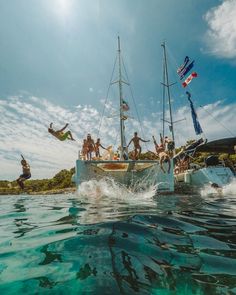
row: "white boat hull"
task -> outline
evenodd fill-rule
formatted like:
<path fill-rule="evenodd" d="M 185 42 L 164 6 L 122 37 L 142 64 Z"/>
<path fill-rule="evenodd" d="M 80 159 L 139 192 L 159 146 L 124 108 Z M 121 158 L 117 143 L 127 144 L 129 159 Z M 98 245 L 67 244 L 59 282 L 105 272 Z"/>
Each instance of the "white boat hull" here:
<path fill-rule="evenodd" d="M 158 192 L 174 192 L 174 185 L 173 164 L 171 160 L 171 166 L 170 173 L 166 172 L 165 173 L 161 170 L 160 166 L 159 161 L 144 160 L 132 161 L 92 161 L 76 160 L 76 171 L 73 180 L 78 187 L 82 182 L 87 181 L 94 179 L 99 180 L 103 178 L 110 178 L 114 179 L 117 183 L 121 183 L 129 187 L 133 187 L 137 189 L 144 189 L 150 186 L 156 185 Z M 167 172 L 167 166 L 165 163 L 163 166 Z"/>
<path fill-rule="evenodd" d="M 207 167 L 198 169 L 191 169 L 184 171 L 186 172 L 180 173 L 175 175 L 175 179 L 176 183 L 181 184 L 185 184 L 191 188 L 192 189 L 196 189 L 205 185 L 214 183 L 221 187 L 222 187 L 230 183 L 234 178 L 235 177 L 233 173 L 230 169 L 230 168 L 222 166 L 211 166 Z"/>

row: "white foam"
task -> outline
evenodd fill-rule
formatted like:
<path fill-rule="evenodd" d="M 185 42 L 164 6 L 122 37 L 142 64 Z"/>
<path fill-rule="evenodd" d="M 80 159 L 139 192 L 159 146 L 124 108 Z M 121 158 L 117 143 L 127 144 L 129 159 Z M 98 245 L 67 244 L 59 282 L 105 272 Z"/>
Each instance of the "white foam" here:
<path fill-rule="evenodd" d="M 81 183 L 77 191 L 77 195 L 81 202 L 81 206 L 84 206 L 85 210 L 80 212 L 80 223 L 86 224 L 90 223 L 94 223 L 103 222 L 106 220 L 116 220 L 134 213 L 148 211 L 156 206 L 156 202 L 153 197 L 156 193 L 156 186 L 151 186 L 145 190 L 141 187 L 140 191 L 137 191 L 137 186 L 135 191 L 132 190 L 121 184 L 116 183 L 113 179 L 107 178 L 99 180 L 91 180 Z"/>
<path fill-rule="evenodd" d="M 207 196 L 212 195 L 219 196 L 227 196 L 232 195 L 236 196 L 236 179 L 233 179 L 230 183 L 222 187 L 222 190 L 221 188 L 217 189 L 213 188 L 210 184 L 205 185 L 203 189 L 201 189 L 200 194 L 201 192 L 201 196 Z"/>
<path fill-rule="evenodd" d="M 138 200 L 142 201 L 153 200 L 153 196 L 156 194 L 156 190 L 157 186 L 154 185 L 144 188 L 142 183 L 140 186 L 137 183 L 133 189 L 128 188 L 124 185 L 120 184 L 116 182 L 111 178 L 104 178 L 100 180 L 91 180 L 84 182 L 79 186 L 78 191 L 78 197 L 94 197 L 98 198 L 102 197 L 106 198 L 107 197 L 114 199 L 134 201 L 137 202 Z"/>
<path fill-rule="evenodd" d="M 233 179 L 229 184 L 223 187 L 223 195 L 235 195 L 236 197 L 236 179 Z"/>

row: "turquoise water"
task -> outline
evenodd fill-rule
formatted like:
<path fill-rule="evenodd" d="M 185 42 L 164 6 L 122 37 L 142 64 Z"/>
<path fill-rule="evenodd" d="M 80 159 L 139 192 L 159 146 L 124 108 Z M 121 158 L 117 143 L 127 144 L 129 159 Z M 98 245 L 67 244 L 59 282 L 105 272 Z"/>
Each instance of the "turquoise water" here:
<path fill-rule="evenodd" d="M 236 294 L 236 194 L 234 194 L 234 187 L 227 190 L 220 196 L 206 190 L 200 195 L 179 195 L 157 196 L 151 191 L 135 194 L 113 184 L 90 182 L 83 186 L 79 193 L 68 195 L 38 196 L 0 196 L 0 294 L 7 294 Z"/>

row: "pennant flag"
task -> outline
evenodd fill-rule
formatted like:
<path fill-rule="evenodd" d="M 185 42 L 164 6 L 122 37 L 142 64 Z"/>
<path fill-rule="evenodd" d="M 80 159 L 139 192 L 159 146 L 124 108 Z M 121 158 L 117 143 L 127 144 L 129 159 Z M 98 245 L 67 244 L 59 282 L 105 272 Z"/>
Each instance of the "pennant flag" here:
<path fill-rule="evenodd" d="M 123 100 L 122 103 L 122 110 L 124 111 L 128 111 L 129 110 L 129 106 L 127 102 Z"/>
<path fill-rule="evenodd" d="M 190 60 L 188 56 L 186 56 L 184 60 L 184 62 L 177 70 L 177 72 L 178 74 L 183 71 L 183 70 L 187 65 L 189 61 Z"/>
<path fill-rule="evenodd" d="M 180 77 L 181 81 L 187 73 L 192 69 L 194 65 L 194 61 L 193 61 L 179 73 Z"/>
<path fill-rule="evenodd" d="M 192 74 L 188 76 L 186 80 L 182 83 L 182 86 L 185 88 L 192 80 L 194 78 L 198 76 L 196 72 L 193 72 Z"/>
<path fill-rule="evenodd" d="M 193 103 L 191 99 L 191 94 L 188 92 L 185 93 L 187 94 L 190 105 L 192 118 L 195 131 L 196 135 L 198 135 L 202 133 L 203 133 L 202 129 L 197 117 L 197 114 L 194 108 Z"/>

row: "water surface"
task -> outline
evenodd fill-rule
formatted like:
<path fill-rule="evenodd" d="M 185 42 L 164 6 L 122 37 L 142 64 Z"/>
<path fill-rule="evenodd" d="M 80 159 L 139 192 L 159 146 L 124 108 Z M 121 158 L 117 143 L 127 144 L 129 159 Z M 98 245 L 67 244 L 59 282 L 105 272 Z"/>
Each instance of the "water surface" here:
<path fill-rule="evenodd" d="M 0 294 L 236 294 L 236 196 L 234 184 L 225 188 L 223 195 L 218 195 L 206 189 L 200 195 L 156 195 L 152 189 L 145 192 L 133 193 L 113 183 L 105 181 L 97 182 L 91 181 L 83 185 L 78 193 L 69 195 L 35 196 L 25 195 L 0 197 Z"/>

